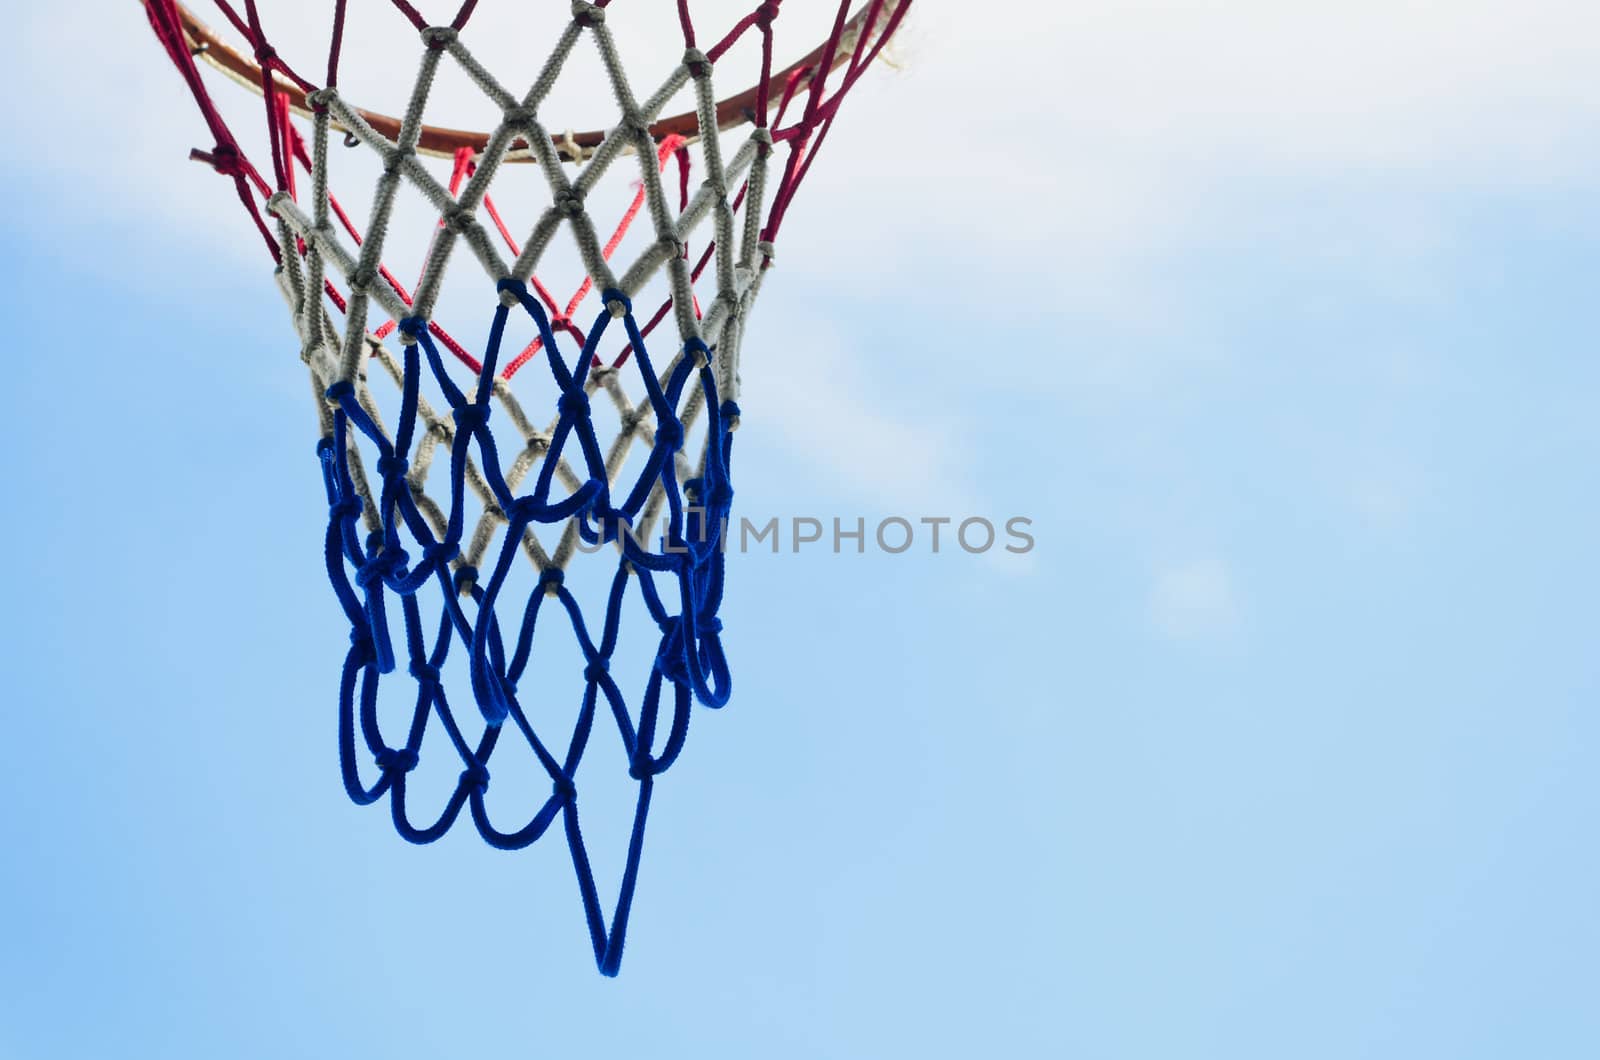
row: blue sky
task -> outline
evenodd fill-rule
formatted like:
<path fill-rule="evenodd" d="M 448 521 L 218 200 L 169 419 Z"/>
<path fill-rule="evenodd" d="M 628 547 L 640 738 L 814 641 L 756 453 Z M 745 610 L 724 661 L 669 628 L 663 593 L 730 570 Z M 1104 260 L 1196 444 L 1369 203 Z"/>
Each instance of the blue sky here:
<path fill-rule="evenodd" d="M 417 849 L 341 793 L 334 754 L 335 682 L 347 635 L 319 567 L 323 505 L 305 386 L 276 294 L 216 176 L 181 160 L 197 133 L 181 112 L 105 134 L 127 148 L 119 202 L 106 171 L 59 152 L 0 170 L 13 211 L 0 225 L 12 308 L 14 478 L 3 535 L 15 562 L 3 638 L 13 720 L 1 749 L 0 1054 L 9 1057 L 601 1056 L 1246 1058 L 1587 1057 L 1600 1050 L 1596 723 L 1600 412 L 1592 285 L 1600 250 L 1591 14 L 1553 4 L 1462 4 L 1448 31 L 1430 28 L 1429 5 L 1388 17 L 1373 5 L 1272 15 L 1249 3 L 1204 19 L 1176 4 L 990 28 L 961 43 L 1062 57 L 1037 151 L 987 156 L 983 173 L 844 134 L 795 214 L 747 346 L 736 502 L 748 515 L 1032 517 L 1039 544 L 1028 556 L 734 556 L 724 617 L 737 692 L 725 712 L 697 711 L 684 757 L 659 785 L 622 977 L 594 974 L 567 855 L 554 836 L 520 855 L 490 851 L 469 830 Z M 930 2 L 905 72 L 864 96 L 860 130 L 917 101 L 988 104 L 1001 149 L 1022 121 L 1004 105 L 1016 68 L 994 71 L 995 96 L 975 94 Z M 616 791 L 595 781 L 596 868 L 613 879 L 626 831 Z M 91 48 L 140 32 L 132 6 Z"/>

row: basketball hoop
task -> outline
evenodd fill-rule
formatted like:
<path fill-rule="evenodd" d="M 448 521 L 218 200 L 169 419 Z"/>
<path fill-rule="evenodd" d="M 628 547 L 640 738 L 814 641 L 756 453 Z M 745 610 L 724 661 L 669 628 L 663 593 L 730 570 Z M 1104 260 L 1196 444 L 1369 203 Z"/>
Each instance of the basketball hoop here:
<path fill-rule="evenodd" d="M 468 50 L 475 0 L 436 26 L 406 0 L 389 1 L 420 37 L 421 62 L 399 117 L 357 107 L 338 87 L 346 39 L 346 0 L 334 0 L 323 84 L 307 81 L 272 45 L 254 0 L 215 2 L 236 47 L 174 0 L 143 0 L 151 25 L 194 97 L 213 143 L 191 154 L 228 178 L 272 257 L 317 400 L 319 459 L 328 506 L 325 569 L 352 631 L 339 690 L 339 757 L 345 787 L 357 804 L 389 799 L 396 830 L 419 844 L 444 836 L 465 809 L 490 845 L 520 850 L 562 819 L 598 967 L 613 976 L 620 962 L 654 781 L 683 749 L 692 701 L 720 708 L 732 692 L 719 623 L 742 338 L 787 210 L 847 94 L 900 26 L 912 0 L 843 0 L 822 43 L 786 68 L 774 65 L 778 0 L 759 4 L 715 38 L 700 39 L 688 0 L 676 2 L 683 54 L 650 96 L 637 98 L 607 21 L 609 0 L 577 3 L 525 92 L 508 88 Z M 602 702 L 612 715 L 637 797 L 618 898 L 607 923 L 578 819 L 575 778 Z M 553 607 L 568 619 L 584 659 L 584 689 L 564 749 L 536 730 L 517 688 L 529 670 L 538 617 Z M 541 109 L 577 47 L 596 48 L 620 120 L 609 129 L 572 133 L 544 123 Z M 528 743 L 551 788 L 510 831 L 491 821 L 485 802 L 494 750 L 509 730 Z M 481 310 L 493 316 L 483 344 L 457 338 L 438 317 L 447 268 L 459 244 L 486 274 Z M 632 713 L 610 672 L 631 587 L 660 631 L 641 702 Z M 446 63 L 465 75 L 500 116 L 492 130 L 473 133 L 424 123 L 431 90 Z M 426 249 L 415 285 L 404 286 L 386 260 L 401 189 L 429 204 Z M 359 227 L 332 187 L 330 156 L 339 135 L 379 170 L 368 223 Z M 462 769 L 442 808 L 417 822 L 407 801 L 407 776 L 447 741 Z M 530 227 L 515 231 L 490 190 L 505 163 L 537 169 L 549 194 Z M 201 67 L 247 85 L 262 96 L 259 151 L 248 155 Z M 607 552 L 617 559 L 601 621 L 592 630 L 566 578 L 578 555 Z M 616 226 L 600 227 L 593 195 L 610 168 L 631 154 L 639 166 L 638 187 Z M 540 273 L 560 231 L 572 234 L 584 275 L 572 297 L 560 300 Z M 759 77 L 746 91 L 719 99 L 712 86 L 716 68 L 735 48 L 759 53 Z M 404 737 L 381 731 L 376 703 L 382 682 L 409 682 L 416 699 Z M 518 373 L 542 355 L 555 393 L 549 420 L 527 406 Z M 469 695 L 483 722 L 474 739 L 455 705 Z M 666 294 L 649 314 L 634 305 L 664 275 Z M 513 590 L 519 552 L 531 566 L 531 591 Z M 679 93 L 692 96 L 692 110 L 662 116 Z M 444 670 L 465 660 L 466 680 L 453 684 Z M 648 219 L 649 239 L 628 236 L 639 216 Z M 602 412 L 619 423 L 614 436 L 601 430 Z"/>

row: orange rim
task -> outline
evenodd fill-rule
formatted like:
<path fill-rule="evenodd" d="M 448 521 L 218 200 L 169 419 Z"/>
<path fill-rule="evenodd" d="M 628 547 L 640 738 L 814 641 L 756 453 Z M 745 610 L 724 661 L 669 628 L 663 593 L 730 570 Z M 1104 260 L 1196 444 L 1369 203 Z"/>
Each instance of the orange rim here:
<path fill-rule="evenodd" d="M 263 71 L 255 60 L 232 47 L 180 2 L 176 6 L 192 54 L 260 95 Z M 417 147 L 420 153 L 452 159 L 462 147 L 480 151 L 490 140 L 489 133 L 423 125 Z M 716 116 L 719 130 L 734 128 L 753 120 L 761 87 L 757 85 L 717 103 Z M 807 72 L 823 60 L 828 45 L 822 44 L 794 63 L 772 74 L 766 86 L 772 100 L 780 99 L 791 78 L 810 79 Z M 695 110 L 656 121 L 649 129 L 657 143 L 674 134 L 692 140 L 699 136 L 699 122 Z M 570 152 L 574 146 L 585 155 L 600 146 L 607 134 L 603 129 L 552 136 L 553 144 Z M 389 140 L 397 139 L 401 121 L 393 116 L 353 107 L 366 123 Z M 304 117 L 312 115 L 301 87 L 274 74 L 275 88 L 287 98 L 290 108 Z M 862 7 L 846 21 L 845 39 L 858 34 L 871 4 Z M 506 161 L 534 161 L 525 140 L 519 139 L 513 143 Z M 837 48 L 829 72 L 850 62 L 856 48 Z"/>

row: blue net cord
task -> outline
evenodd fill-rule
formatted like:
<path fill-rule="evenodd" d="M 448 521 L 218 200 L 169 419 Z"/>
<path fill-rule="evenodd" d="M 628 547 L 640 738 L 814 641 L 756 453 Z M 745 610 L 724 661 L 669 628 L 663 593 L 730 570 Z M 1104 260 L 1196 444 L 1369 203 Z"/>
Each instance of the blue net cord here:
<path fill-rule="evenodd" d="M 352 629 L 339 689 L 339 754 L 342 779 L 351 799 L 364 806 L 388 796 L 395 829 L 411 843 L 430 843 L 447 833 L 465 806 L 484 841 L 513 851 L 534 843 L 561 817 L 598 967 L 613 976 L 620 964 L 655 777 L 673 765 L 684 747 L 693 700 L 718 709 L 730 698 L 731 682 L 720 639 L 724 565 L 723 534 L 733 497 L 729 468 L 735 404 L 719 402 L 711 348 L 692 337 L 664 379 L 658 377 L 626 296 L 613 288 L 570 369 L 543 308 L 517 280 L 504 280 L 473 399 L 451 380 L 424 320 L 402 320 L 401 406 L 392 439 L 370 418 L 349 381 L 330 386 L 331 431 L 317 446 L 330 513 L 324 546 L 327 574 Z M 509 315 L 519 307 L 537 326 L 560 397 L 547 453 L 530 492 L 516 496 L 505 478 L 489 423 L 496 368 Z M 580 825 L 574 778 L 591 736 L 602 698 L 620 737 L 638 793 L 618 897 L 607 925 Z M 650 457 L 619 505 L 614 504 L 584 385 L 602 337 L 615 322 L 614 305 L 627 332 L 657 426 Z M 578 520 L 579 534 L 590 544 L 616 543 L 620 552 L 597 642 L 558 567 L 546 567 L 513 625 L 496 614 L 526 529 Z M 566 616 L 585 660 L 585 690 L 566 749 L 547 744 L 530 722 L 516 691 L 530 661 L 539 615 L 554 604 Z M 449 465 L 449 508 L 442 536 L 435 534 L 407 479 L 417 426 L 423 366 L 450 406 L 456 428 Z M 485 805 L 492 756 L 510 721 L 550 778 L 552 792 L 524 825 L 508 832 L 491 823 Z M 609 671 L 631 578 L 661 635 L 638 714 L 632 714 Z M 508 523 L 488 577 L 460 561 L 469 452 L 475 445 L 483 478 Z M 415 821 L 406 802 L 406 777 L 419 764 L 426 731 L 436 719 L 464 767 L 451 796 L 432 820 Z M 702 475 L 678 486 L 674 457 L 685 441 L 679 411 L 693 376 L 705 397 L 708 423 Z M 418 692 L 404 744 L 391 747 L 379 730 L 378 684 L 403 663 Z M 475 746 L 466 740 L 440 676 L 452 649 L 466 653 L 473 701 L 488 726 Z M 364 507 L 351 464 L 358 440 L 376 450 L 376 531 L 363 536 L 358 526 Z M 666 521 L 659 552 L 643 547 L 628 530 L 658 487 L 665 496 Z M 552 496 L 554 473 L 565 449 L 576 445 L 587 478 L 565 498 Z M 435 581 L 444 602 L 435 625 L 426 624 L 418 591 Z M 380 773 L 370 788 L 360 780 L 358 736 Z M 404 644 L 391 637 L 391 610 L 399 607 Z M 670 720 L 660 717 L 667 685 L 672 691 Z"/>

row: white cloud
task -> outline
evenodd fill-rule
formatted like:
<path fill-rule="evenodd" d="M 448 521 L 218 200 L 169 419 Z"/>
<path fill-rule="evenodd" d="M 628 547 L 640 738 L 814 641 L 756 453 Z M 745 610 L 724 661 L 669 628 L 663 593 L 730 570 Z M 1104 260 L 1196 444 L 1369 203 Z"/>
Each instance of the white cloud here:
<path fill-rule="evenodd" d="M 1263 233 L 1262 200 L 1313 183 L 1370 200 L 1363 187 L 1420 189 L 1542 187 L 1553 181 L 1591 180 L 1599 158 L 1600 100 L 1592 90 L 1592 72 L 1600 62 L 1600 7 L 1570 0 L 1428 2 L 1383 0 L 1284 4 L 1262 0 L 1138 0 L 1125 4 L 1031 4 L 1004 17 L 987 17 L 954 0 L 919 0 L 903 73 L 869 83 L 839 127 L 805 208 L 816 225 L 792 238 L 825 249 L 832 232 L 860 233 L 874 247 L 906 246 L 906 258 L 944 261 L 991 298 L 1038 286 L 1065 300 L 1116 309 L 1141 304 L 1155 285 L 1140 271 L 1149 258 L 1221 234 L 1299 239 L 1302 232 Z M 1352 221 L 1381 244 L 1397 210 L 1378 196 L 1379 214 Z M 1426 234 L 1430 219 L 1414 216 L 1405 222 Z"/>
<path fill-rule="evenodd" d="M 1414 473 L 1409 476 L 1398 468 L 1381 468 L 1356 475 L 1349 489 L 1350 502 L 1356 513 L 1373 529 L 1386 530 L 1402 527 L 1409 522 L 1418 504 L 1419 487 Z"/>
<path fill-rule="evenodd" d="M 1152 623 L 1163 634 L 1174 639 L 1187 641 L 1224 639 L 1237 632 L 1240 621 L 1239 603 L 1232 575 L 1226 563 L 1215 557 L 1205 557 L 1172 565 L 1156 572 L 1149 596 L 1149 612 Z"/>
<path fill-rule="evenodd" d="M 762 425 L 762 430 L 780 433 L 802 460 L 842 484 L 867 502 L 905 513 L 948 515 L 984 514 L 967 499 L 967 472 L 953 443 L 958 435 L 947 417 L 919 421 L 911 408 L 896 408 L 891 381 L 880 366 L 874 366 L 858 342 L 825 321 L 810 320 L 801 341 L 785 341 L 786 327 L 757 324 L 754 339 L 746 344 L 741 367 L 742 385 L 749 396 L 740 402 Z M 798 312 L 798 306 L 768 303 L 757 307 L 756 315 Z"/>
<path fill-rule="evenodd" d="M 1535 182 L 1570 177 L 1592 164 L 1600 99 L 1590 89 L 1600 59 L 1600 8 L 1578 0 L 1324 1 L 1288 5 L 1262 0 L 1142 0 L 1112 5 L 1030 5 L 996 18 L 961 0 L 917 0 L 901 52 L 904 72 L 882 70 L 864 82 L 837 127 L 801 203 L 811 231 L 789 230 L 794 246 L 830 244 L 843 233 L 878 249 L 899 244 L 918 256 L 941 244 L 952 261 L 1007 262 L 1020 274 L 1076 264 L 1075 272 L 1098 272 L 1220 220 L 1214 212 L 1249 206 L 1226 199 L 1229 175 L 1283 170 L 1426 173 L 1457 183 Z M 116 209 L 132 200 L 209 235 L 227 204 L 226 188 L 196 196 L 201 170 L 182 161 L 189 146 L 205 146 L 203 129 L 134 4 L 114 4 L 93 20 L 68 7 L 33 8 L 24 25 L 15 76 L 49 106 L 17 107 L 3 119 L 27 143 L 60 145 L 32 160 L 70 183 L 126 187 Z M 418 51 L 409 27 L 391 13 L 356 9 L 347 56 L 346 93 L 378 107 L 399 108 Z M 509 85 L 528 79 L 538 57 L 524 4 L 515 7 L 521 33 L 496 29 L 513 5 L 486 3 L 478 14 L 483 34 L 468 41 Z M 311 0 L 278 0 L 260 5 L 285 54 L 311 76 L 320 72 L 327 6 Z M 643 68 L 664 67 L 676 53 L 669 7 L 664 4 L 619 10 L 611 21 Z M 474 91 L 457 78 L 442 84 L 433 119 L 469 124 L 483 112 Z M 779 42 L 795 49 L 818 32 L 829 4 L 786 7 Z M 569 86 L 550 106 L 580 126 L 607 114 L 595 95 Z M 697 0 L 704 27 L 725 21 L 745 0 Z M 260 105 L 232 85 L 218 84 L 250 114 Z M 730 90 L 741 72 L 728 69 L 723 87 Z"/>

